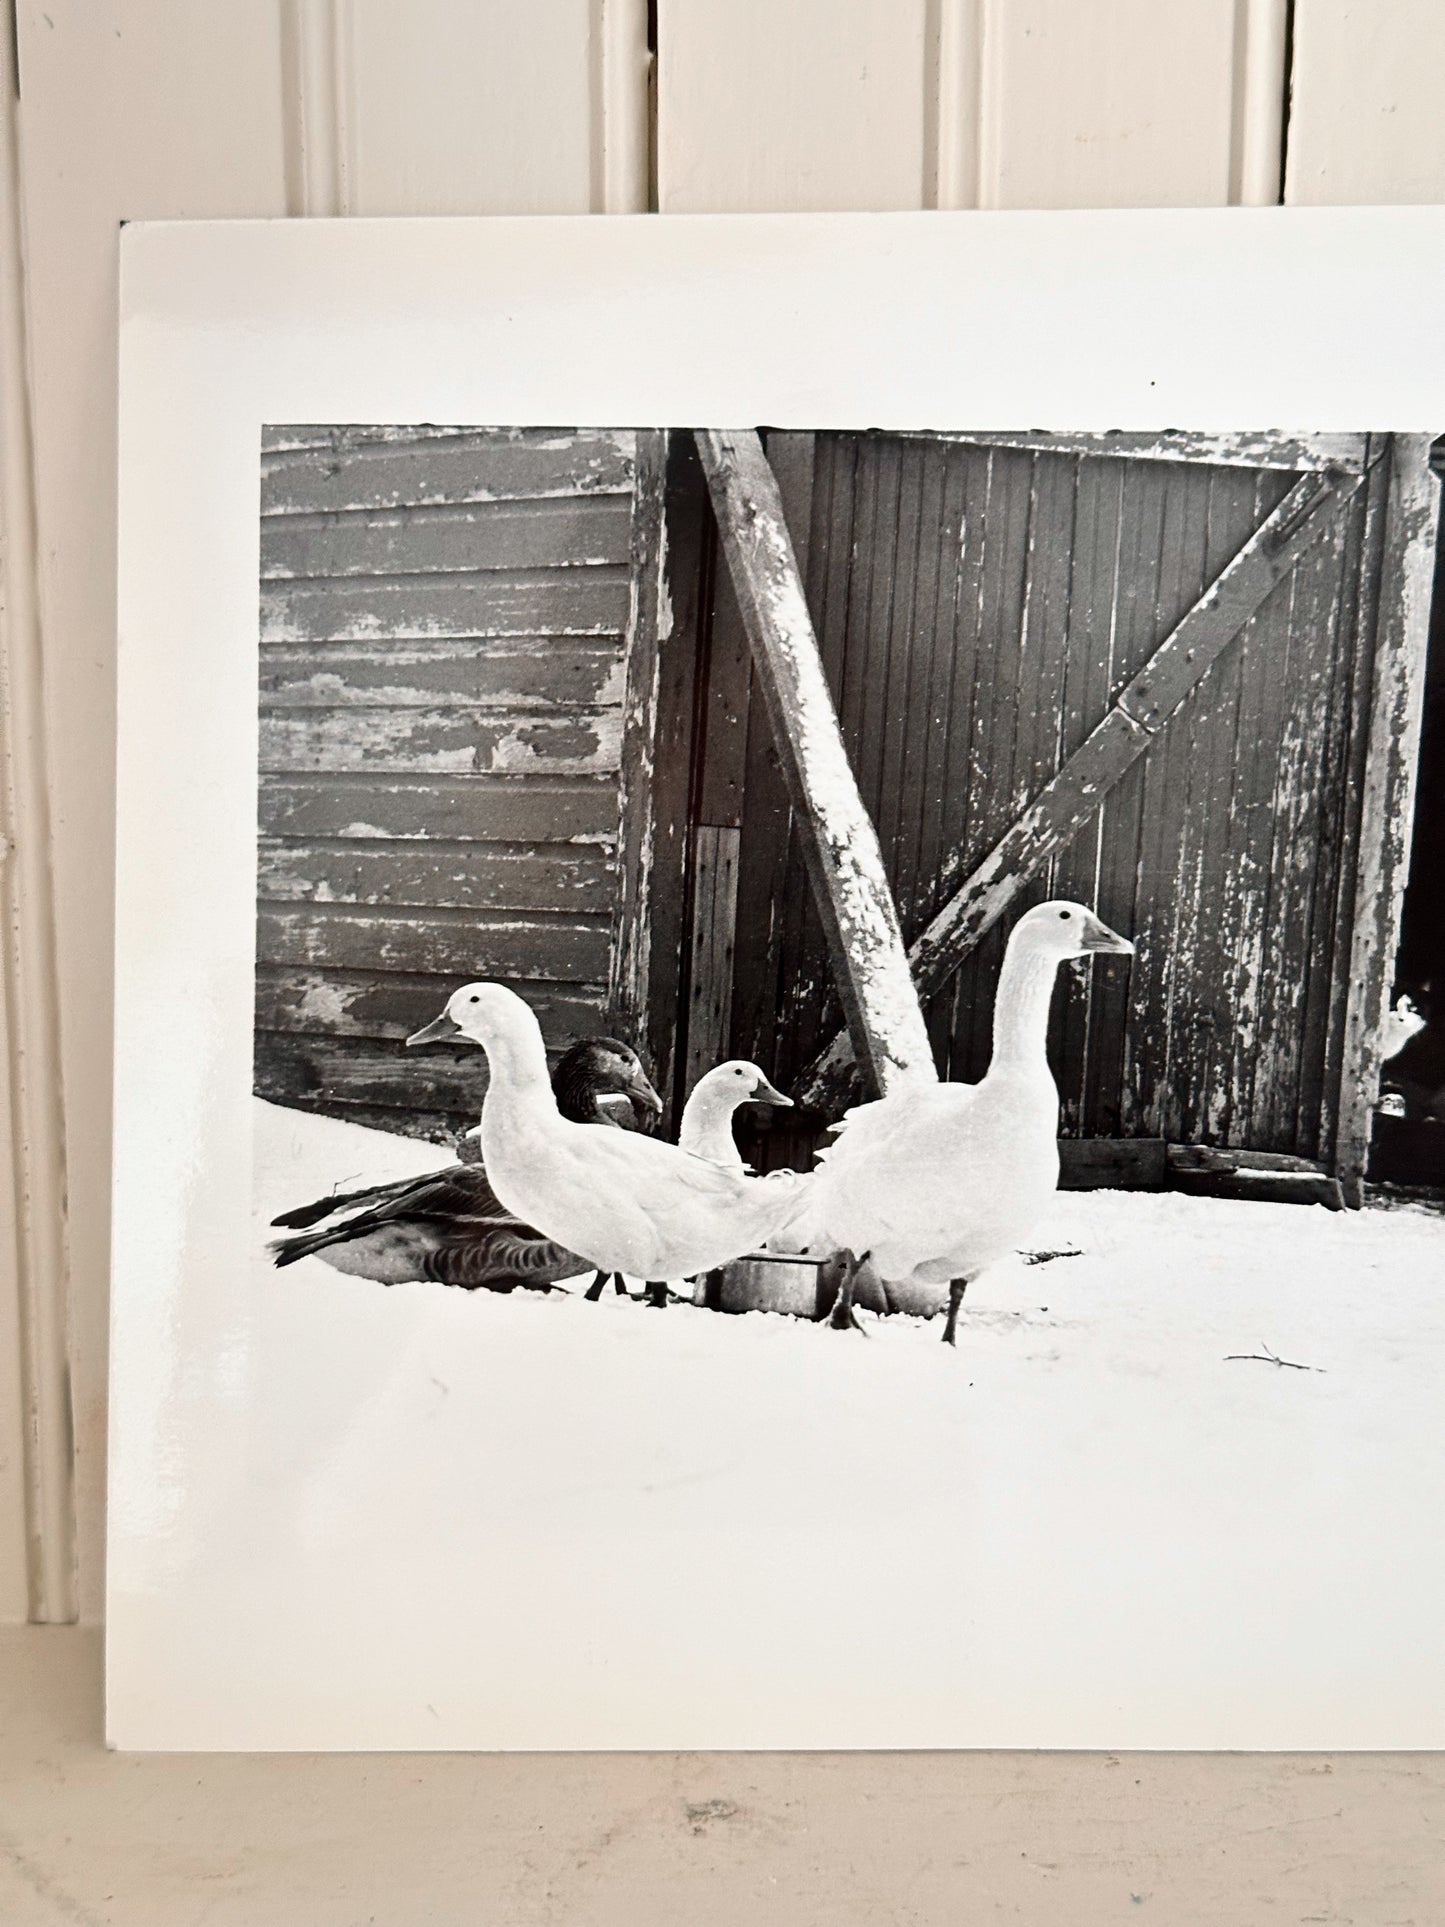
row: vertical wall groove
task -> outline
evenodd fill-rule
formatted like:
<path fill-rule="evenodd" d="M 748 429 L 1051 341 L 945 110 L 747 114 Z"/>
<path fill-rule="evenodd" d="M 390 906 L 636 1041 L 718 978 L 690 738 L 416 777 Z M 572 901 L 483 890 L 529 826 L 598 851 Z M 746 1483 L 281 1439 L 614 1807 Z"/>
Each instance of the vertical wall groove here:
<path fill-rule="evenodd" d="M 979 206 L 982 121 L 982 66 L 985 30 L 985 0 L 937 0 L 936 36 L 932 40 L 936 65 L 933 118 L 934 122 L 932 204 L 946 210 Z"/>
<path fill-rule="evenodd" d="M 284 95 L 285 163 L 287 210 L 290 215 L 331 216 L 351 213 L 354 165 L 351 147 L 350 19 L 342 0 L 282 0 L 282 84 Z"/>
<path fill-rule="evenodd" d="M 600 191 L 594 202 L 597 211 L 608 213 L 646 212 L 651 198 L 651 55 L 649 49 L 649 15 L 646 0 L 596 0 L 595 53 L 600 83 L 596 90 L 601 109 L 594 137 L 601 142 Z"/>
<path fill-rule="evenodd" d="M 64 1161 L 33 469 L 20 200 L 19 100 L 12 15 L 0 40 L 0 427 L 0 696 L 4 717 L 0 751 L 0 807 L 3 811 L 4 983 L 6 1071 L 9 1089 L 10 1154 L 5 1177 L 12 1212 L 21 1400 L 28 1611 L 35 1621 L 68 1621 L 76 1618 L 75 1544 L 64 1207 Z"/>
<path fill-rule="evenodd" d="M 1276 205 L 1281 198 L 1289 0 L 1236 0 L 1235 62 L 1230 167 L 1230 202 L 1247 206 Z"/>

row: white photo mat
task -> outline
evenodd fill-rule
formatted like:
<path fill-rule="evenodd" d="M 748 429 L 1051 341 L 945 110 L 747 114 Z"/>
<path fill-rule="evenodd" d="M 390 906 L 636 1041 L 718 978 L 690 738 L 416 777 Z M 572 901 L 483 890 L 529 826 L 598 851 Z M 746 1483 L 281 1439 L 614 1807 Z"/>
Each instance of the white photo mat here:
<path fill-rule="evenodd" d="M 896 1349 L 798 1326 L 812 1352 L 793 1465 L 748 1468 L 753 1503 L 709 1504 L 717 1466 L 748 1457 L 749 1392 L 785 1366 L 738 1334 L 759 1320 L 712 1321 L 738 1351 L 732 1398 L 699 1399 L 620 1368 L 608 1377 L 570 1336 L 547 1379 L 528 1379 L 476 1348 L 488 1305 L 436 1295 L 255 1293 L 251 1208 L 259 449 L 262 424 L 313 422 L 850 428 L 1429 430 L 1445 428 L 1445 209 L 1109 213 L 140 224 L 122 234 L 117 973 L 107 1699 L 111 1742 L 135 1748 L 1418 1748 L 1445 1744 L 1445 1560 L 1438 1507 L 1445 1471 L 1439 1427 L 1407 1454 L 1394 1439 L 1342 1489 L 1327 1437 L 1341 1379 L 1320 1377 L 1312 1415 L 1280 1450 L 1300 1457 L 1297 1512 L 1269 1511 L 1271 1465 L 1239 1455 L 1235 1507 L 1194 1514 L 1195 1492 L 1160 1485 L 1160 1440 L 1191 1424 L 1161 1365 L 1153 1429 L 1094 1436 L 1087 1464 L 1108 1498 L 1080 1509 L 1066 1430 L 1009 1465 L 969 1391 L 969 1366 L 922 1334 L 926 1413 L 916 1446 L 957 1462 L 957 1512 L 910 1499 L 905 1427 L 915 1382 Z M 1445 1359 L 1440 1315 L 1399 1335 L 1418 1375 Z M 845 1433 L 878 1440 L 873 1461 L 837 1456 Z M 1204 1424 L 1203 1448 L 1229 1454 L 1229 1436 Z"/>

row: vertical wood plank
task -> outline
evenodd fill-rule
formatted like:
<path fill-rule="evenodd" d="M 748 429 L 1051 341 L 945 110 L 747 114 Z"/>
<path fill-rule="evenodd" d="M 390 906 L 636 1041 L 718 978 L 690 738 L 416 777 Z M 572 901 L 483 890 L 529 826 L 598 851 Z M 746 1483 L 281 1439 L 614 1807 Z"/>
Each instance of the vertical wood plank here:
<path fill-rule="evenodd" d="M 613 935 L 608 1005 L 628 1039 L 641 1040 L 651 1020 L 653 977 L 651 929 L 657 824 L 654 776 L 657 749 L 662 634 L 667 618 L 664 601 L 665 535 L 664 514 L 668 438 L 663 431 L 638 432 L 632 521 L 629 619 L 619 809 L 619 858 L 621 889 Z"/>
<path fill-rule="evenodd" d="M 859 0 L 842 7 L 834 0 L 730 0 L 727 6 L 694 2 L 660 7 L 658 57 L 658 204 L 667 212 L 917 208 L 925 202 L 925 0 Z"/>
<path fill-rule="evenodd" d="M 1439 485 L 1430 468 L 1428 437 L 1396 436 L 1393 440 L 1359 845 L 1335 1168 L 1352 1202 L 1359 1202 L 1382 1058 L 1383 1019 L 1388 1009 L 1411 842 L 1429 616 L 1439 516 Z"/>
<path fill-rule="evenodd" d="M 706 489 L 692 436 L 677 432 L 668 437 L 658 616 L 658 684 L 651 791 L 652 843 L 649 879 L 649 993 L 645 1051 L 655 1086 L 664 1099 L 664 1127 L 675 1131 L 685 1092 L 679 1051 L 679 1001 L 686 979 L 690 926 L 685 922 L 690 843 L 689 823 L 695 754 L 697 680 L 706 593 Z"/>
<path fill-rule="evenodd" d="M 1383 567 L 1391 489 L 1390 437 L 1371 435 L 1364 489 L 1365 498 L 1353 639 L 1341 732 L 1342 799 L 1337 818 L 1337 872 L 1319 1140 L 1322 1157 L 1333 1160 L 1347 1097 L 1346 1072 L 1349 1015 L 1356 992 L 1352 974 L 1357 876 L 1362 855 L 1361 832 L 1362 803 L 1367 779 L 1377 632 L 1382 603 Z"/>
<path fill-rule="evenodd" d="M 701 1076 L 727 1057 L 732 1004 L 737 921 L 740 828 L 702 823 L 694 830 L 692 878 L 692 938 L 687 1021 L 686 1086 L 689 1092 Z"/>
<path fill-rule="evenodd" d="M 1355 711 L 1354 700 L 1358 661 L 1368 659 L 1373 627 L 1373 601 L 1369 584 L 1362 582 L 1372 487 L 1368 480 L 1354 503 L 1346 526 L 1339 599 L 1335 614 L 1337 644 L 1331 671 L 1329 700 L 1319 748 L 1322 775 L 1309 940 L 1309 962 L 1302 1027 L 1302 1053 L 1310 1073 L 1301 1097 L 1296 1126 L 1297 1140 L 1323 1159 L 1332 1151 L 1338 1095 L 1338 1052 L 1334 1038 L 1343 1031 L 1343 983 L 1350 945 L 1349 927 L 1339 916 L 1346 844 L 1359 786 L 1347 780 Z M 1371 611 L 1367 620 L 1361 618 L 1362 603 Z"/>
<path fill-rule="evenodd" d="M 1386 6 L 1360 4 L 1360 0 L 1295 0 L 1285 200 L 1294 204 L 1356 204 L 1434 202 L 1445 198 L 1445 119 L 1440 112 L 1440 78 L 1445 69 L 1445 10 L 1433 0 L 1393 0 Z"/>

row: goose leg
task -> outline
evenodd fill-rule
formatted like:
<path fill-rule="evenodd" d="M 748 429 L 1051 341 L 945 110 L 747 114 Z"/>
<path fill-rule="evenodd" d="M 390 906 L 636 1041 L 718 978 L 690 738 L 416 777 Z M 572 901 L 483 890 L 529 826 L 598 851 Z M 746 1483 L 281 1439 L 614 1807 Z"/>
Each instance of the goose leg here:
<path fill-rule="evenodd" d="M 603 1270 L 598 1269 L 592 1282 L 587 1289 L 584 1295 L 585 1299 L 590 1302 L 596 1302 L 600 1299 L 607 1280 L 607 1275 Z M 617 1275 L 613 1274 L 616 1281 Z"/>
<path fill-rule="evenodd" d="M 856 1259 L 852 1253 L 844 1253 L 844 1272 L 838 1295 L 829 1318 L 830 1327 L 834 1329 L 862 1331 L 853 1308 L 853 1297 L 857 1276 L 870 1254 L 866 1252 Z"/>
<path fill-rule="evenodd" d="M 670 1300 L 666 1281 L 647 1281 L 645 1288 L 645 1301 L 651 1308 L 665 1308 Z"/>
<path fill-rule="evenodd" d="M 968 1283 L 967 1278 L 956 1278 L 950 1281 L 949 1292 L 949 1303 L 946 1323 L 943 1335 L 943 1342 L 950 1345 L 956 1345 L 956 1330 L 958 1315 Z"/>
<path fill-rule="evenodd" d="M 623 1276 L 620 1272 L 614 1272 L 611 1278 L 616 1295 L 631 1296 Z"/>

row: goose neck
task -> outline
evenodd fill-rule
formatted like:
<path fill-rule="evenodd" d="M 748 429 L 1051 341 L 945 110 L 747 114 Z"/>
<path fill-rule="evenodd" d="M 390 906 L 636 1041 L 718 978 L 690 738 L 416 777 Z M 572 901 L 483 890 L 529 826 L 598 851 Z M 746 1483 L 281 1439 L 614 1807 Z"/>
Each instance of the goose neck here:
<path fill-rule="evenodd" d="M 686 1108 L 686 1135 L 689 1142 L 714 1141 L 720 1134 L 731 1140 L 732 1119 L 742 1100 L 728 1092 L 710 1090 L 694 1093 Z"/>
<path fill-rule="evenodd" d="M 993 1053 L 989 1070 L 1017 1070 L 1048 1073 L 1047 1036 L 1050 1009 L 1057 972 L 1057 959 L 1013 951 L 1005 956 L 997 990 L 993 1028 Z"/>
<path fill-rule="evenodd" d="M 544 1044 L 539 1031 L 513 1031 L 491 1030 L 484 1041 L 489 1067 L 489 1093 L 494 1089 L 499 1096 L 518 1101 L 542 1098 L 550 1106 L 555 1106 L 549 1075 Z"/>

